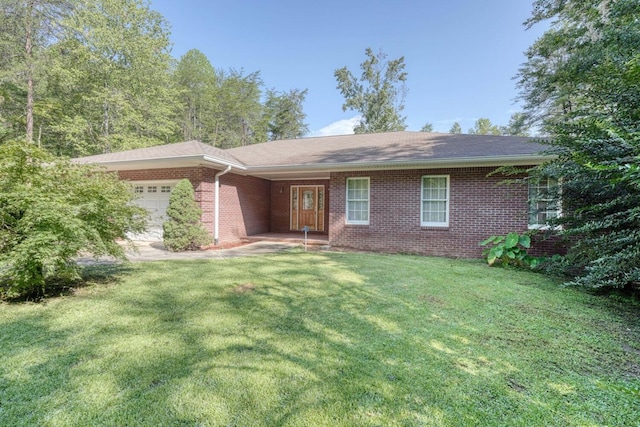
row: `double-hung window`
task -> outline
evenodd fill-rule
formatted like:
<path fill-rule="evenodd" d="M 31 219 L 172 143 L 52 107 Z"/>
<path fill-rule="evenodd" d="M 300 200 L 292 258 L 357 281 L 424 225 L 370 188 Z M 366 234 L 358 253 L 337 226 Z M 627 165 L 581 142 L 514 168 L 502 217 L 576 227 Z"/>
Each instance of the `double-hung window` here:
<path fill-rule="evenodd" d="M 421 226 L 426 227 L 447 227 L 449 224 L 449 175 L 435 176 L 423 176 L 421 187 Z"/>
<path fill-rule="evenodd" d="M 369 181 L 368 177 L 357 178 L 347 178 L 346 183 L 346 224 L 358 224 L 369 225 L 369 206 L 370 202 Z"/>
<path fill-rule="evenodd" d="M 533 180 L 529 182 L 529 229 L 543 228 L 548 226 L 548 221 L 558 217 L 560 214 L 560 202 L 558 181 L 550 178 L 546 178 L 538 180 Z"/>

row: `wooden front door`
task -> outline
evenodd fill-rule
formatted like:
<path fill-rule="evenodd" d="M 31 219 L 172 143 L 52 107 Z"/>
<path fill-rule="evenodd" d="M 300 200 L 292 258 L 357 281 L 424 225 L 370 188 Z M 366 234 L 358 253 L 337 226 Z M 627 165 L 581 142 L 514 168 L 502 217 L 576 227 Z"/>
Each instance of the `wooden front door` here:
<path fill-rule="evenodd" d="M 310 231 L 324 231 L 324 186 L 291 186 L 291 230 L 300 230 L 307 226 Z"/>

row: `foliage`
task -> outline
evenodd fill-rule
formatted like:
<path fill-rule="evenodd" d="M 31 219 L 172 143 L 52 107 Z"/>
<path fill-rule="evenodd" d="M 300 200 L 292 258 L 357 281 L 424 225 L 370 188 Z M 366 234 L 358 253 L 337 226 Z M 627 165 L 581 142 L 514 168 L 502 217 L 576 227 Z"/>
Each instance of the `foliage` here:
<path fill-rule="evenodd" d="M 0 367 L 2 411 L 0 417 L 4 425 L 56 426 L 127 425 L 365 426 L 370 425 L 399 426 L 636 426 L 638 418 L 638 396 L 622 389 L 639 386 L 636 367 L 640 366 L 638 306 L 572 289 L 560 288 L 555 280 L 525 271 L 493 269 L 474 261 L 408 256 L 301 250 L 263 256 L 228 259 L 135 263 L 120 271 L 118 280 L 77 290 L 75 295 L 41 304 L 0 304 Z"/>
<path fill-rule="evenodd" d="M 30 144 L 12 141 L 0 146 L 0 275 L 0 283 L 8 294 L 20 294 L 33 292 L 45 288 L 47 280 L 58 277 L 76 277 L 77 267 L 72 259 L 82 253 L 88 252 L 96 256 L 109 255 L 124 260 L 124 251 L 115 239 L 126 239 L 126 233 L 143 231 L 145 222 L 144 211 L 131 205 L 134 195 L 130 187 L 115 175 L 86 166 L 75 165 L 55 158 Z"/>
<path fill-rule="evenodd" d="M 546 133 L 552 136 L 550 153 L 558 158 L 540 167 L 534 173 L 558 179 L 562 184 L 563 216 L 554 222 L 577 242 L 571 247 L 563 264 L 575 278 L 571 283 L 596 288 L 624 288 L 640 281 L 640 190 L 638 183 L 640 159 L 640 57 L 637 48 L 640 44 L 640 3 L 632 0 L 621 0 L 612 2 L 586 1 L 551 2 L 540 0 L 535 3 L 534 16 L 527 22 L 531 25 L 549 18 L 554 18 L 551 28 L 528 50 L 528 59 L 519 73 L 521 91 L 528 117 L 541 123 Z"/>
<path fill-rule="evenodd" d="M 9 122 L 11 126 L 5 127 L 5 136 L 9 138 L 26 137 L 27 142 L 32 142 L 34 135 L 34 117 L 37 105 L 36 91 L 39 85 L 40 72 L 44 67 L 47 47 L 59 40 L 62 28 L 61 21 L 71 12 L 73 2 L 68 0 L 3 0 L 0 4 L 0 126 L 4 122 Z M 4 97 L 2 92 L 7 93 L 8 88 L 13 96 Z"/>
<path fill-rule="evenodd" d="M 0 4 L 0 142 L 23 136 L 56 154 L 74 157 L 143 147 L 181 140 L 196 139 L 219 147 L 235 147 L 285 137 L 299 137 L 307 132 L 302 105 L 306 91 L 293 90 L 264 96 L 259 72 L 245 74 L 241 71 L 215 70 L 205 55 L 195 49 L 190 50 L 175 64 L 170 55 L 169 25 L 159 13 L 152 10 L 147 0 L 93 0 L 89 1 L 63 0 L 3 0 Z"/>
<path fill-rule="evenodd" d="M 428 122 L 421 128 L 421 132 L 433 132 L 433 124 Z"/>
<path fill-rule="evenodd" d="M 388 61 L 386 59 L 387 55 L 382 52 L 375 55 L 370 47 L 364 51 L 367 58 L 360 66 L 362 70 L 361 78 L 357 78 L 345 67 L 335 70 L 334 75 L 338 83 L 337 87 L 346 100 L 342 106 L 343 111 L 350 110 L 358 111 L 362 118 L 360 122 L 354 129 L 355 133 L 372 133 L 404 130 L 406 128 L 405 119 L 401 114 L 404 108 L 404 101 L 407 90 L 406 85 L 407 74 L 404 70 L 405 66 L 404 57 Z"/>
<path fill-rule="evenodd" d="M 205 55 L 197 49 L 192 49 L 182 56 L 172 76 L 178 92 L 180 101 L 177 120 L 180 128 L 180 138 L 185 141 L 196 140 L 208 143 L 215 140 L 216 124 L 215 118 L 218 80 L 215 70 Z"/>
<path fill-rule="evenodd" d="M 514 265 L 512 266 L 534 268 L 538 266 L 541 260 L 540 258 L 530 256 L 527 251 L 531 246 L 531 240 L 530 236 L 525 234 L 521 235 L 513 232 L 503 236 L 492 236 L 481 242 L 480 246 L 490 246 L 483 251 L 483 256 L 485 256 L 489 265 L 492 266 L 496 265 L 501 266 Z"/>
<path fill-rule="evenodd" d="M 214 117 L 216 130 L 213 145 L 225 148 L 250 145 L 254 143 L 267 141 L 267 133 L 261 101 L 263 82 L 258 71 L 245 75 L 242 70 L 231 70 L 227 72 L 219 71 L 217 75 L 217 86 Z"/>
<path fill-rule="evenodd" d="M 169 205 L 166 212 L 169 219 L 163 223 L 163 238 L 165 247 L 172 251 L 196 250 L 211 243 L 211 237 L 206 230 L 201 222 L 201 215 L 202 213 L 195 200 L 193 187 L 189 180 L 183 178 L 174 188 L 170 196 Z"/>
<path fill-rule="evenodd" d="M 49 51 L 50 58 L 47 73 L 48 89 L 53 99 L 50 114 L 59 115 L 60 119 L 53 120 L 49 125 L 56 138 L 44 142 L 55 151 L 74 156 L 110 152 L 165 143 L 174 131 L 175 124 L 170 120 L 178 98 L 170 83 L 169 72 L 171 62 L 168 24 L 160 14 L 149 9 L 149 5 L 141 0 L 96 0 L 78 4 L 72 15 L 64 21 L 65 29 L 64 38 Z M 67 147 L 60 147 L 62 141 Z"/>
<path fill-rule="evenodd" d="M 268 140 L 293 139 L 304 137 L 308 132 L 308 125 L 304 123 L 306 116 L 303 109 L 303 104 L 308 91 L 294 89 L 287 92 L 279 93 L 274 90 L 267 91 L 266 100 L 264 105 L 267 124 Z"/>
<path fill-rule="evenodd" d="M 462 132 L 461 126 L 460 126 L 459 122 L 456 121 L 452 126 L 449 131 L 449 133 L 454 134 L 461 134 Z"/>
<path fill-rule="evenodd" d="M 474 128 L 469 129 L 468 134 L 484 135 L 501 135 L 502 131 L 500 127 L 492 124 L 488 118 L 480 118 L 475 121 Z"/>
<path fill-rule="evenodd" d="M 502 135 L 529 137 L 530 135 L 530 125 L 526 114 L 522 112 L 516 112 L 511 115 L 508 125 L 500 127 L 500 131 Z"/>

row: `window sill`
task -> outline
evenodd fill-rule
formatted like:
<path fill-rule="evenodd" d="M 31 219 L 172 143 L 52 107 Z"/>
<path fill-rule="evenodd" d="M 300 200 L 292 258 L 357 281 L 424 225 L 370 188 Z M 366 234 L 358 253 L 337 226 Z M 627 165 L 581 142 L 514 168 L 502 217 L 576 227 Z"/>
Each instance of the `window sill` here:
<path fill-rule="evenodd" d="M 444 226 L 436 226 L 432 225 L 428 226 L 422 225 L 420 227 L 421 230 L 428 231 L 449 231 L 450 227 L 448 225 Z"/>

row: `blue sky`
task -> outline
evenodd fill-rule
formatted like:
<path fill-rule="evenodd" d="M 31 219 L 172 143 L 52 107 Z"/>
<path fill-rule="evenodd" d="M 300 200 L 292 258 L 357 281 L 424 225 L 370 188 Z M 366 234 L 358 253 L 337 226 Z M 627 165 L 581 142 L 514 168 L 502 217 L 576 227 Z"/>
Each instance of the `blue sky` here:
<path fill-rule="evenodd" d="M 151 8 L 161 13 L 171 25 L 172 55 L 178 59 L 189 50 L 195 48 L 204 53 L 215 68 L 243 70 L 247 73 L 259 71 L 266 87 L 285 92 L 293 88 L 309 89 L 304 107 L 311 136 L 334 133 L 348 133 L 357 111 L 342 111 L 343 98 L 336 88 L 334 70 L 346 66 L 356 75 L 360 75 L 360 63 L 364 61 L 366 47 L 385 52 L 390 60 L 405 56 L 408 92 L 405 104 L 407 130 L 419 130 L 427 122 L 433 123 L 435 131 L 447 132 L 457 120 L 465 133 L 479 117 L 488 117 L 494 124 L 506 125 L 511 114 L 518 110 L 515 74 L 525 58 L 524 53 L 545 28 L 536 28 L 526 31 L 522 24 L 530 15 L 532 4 L 527 0 L 366 0 L 328 0 L 311 2 L 286 0 L 213 1 L 209 0 L 151 0 Z"/>

